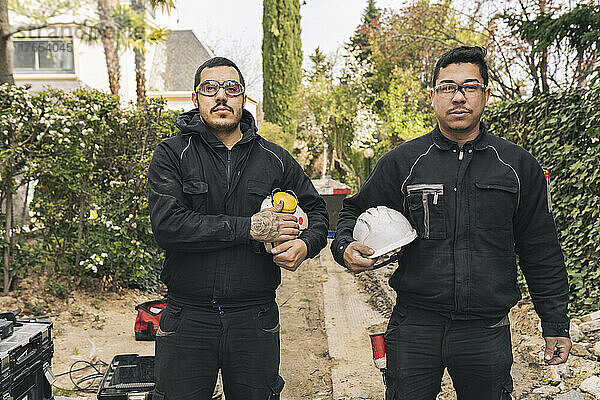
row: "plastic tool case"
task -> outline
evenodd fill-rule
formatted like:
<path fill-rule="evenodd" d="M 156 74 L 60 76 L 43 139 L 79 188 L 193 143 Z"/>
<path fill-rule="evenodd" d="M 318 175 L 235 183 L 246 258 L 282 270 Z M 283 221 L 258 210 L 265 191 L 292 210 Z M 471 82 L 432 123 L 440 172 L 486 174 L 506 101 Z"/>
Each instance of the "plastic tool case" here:
<path fill-rule="evenodd" d="M 154 387 L 154 356 L 140 356 L 137 354 L 122 354 L 114 357 L 104 375 L 97 393 L 98 400 L 150 400 L 152 391 Z"/>
<path fill-rule="evenodd" d="M 51 385 L 55 379 L 50 367 L 54 349 L 51 335 L 52 323 L 45 321 L 16 320 L 13 313 L 2 313 L 0 317 L 0 324 L 4 333 L 9 332 L 11 333 L 0 339 L 0 400 L 53 400 Z M 8 326 L 12 323 L 12 327 Z"/>

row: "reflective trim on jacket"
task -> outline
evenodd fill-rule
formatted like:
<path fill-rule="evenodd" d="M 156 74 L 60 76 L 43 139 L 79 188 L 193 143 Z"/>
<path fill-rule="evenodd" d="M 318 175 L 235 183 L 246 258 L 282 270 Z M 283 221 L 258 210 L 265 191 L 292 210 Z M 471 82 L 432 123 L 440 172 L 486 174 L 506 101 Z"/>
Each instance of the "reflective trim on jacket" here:
<path fill-rule="evenodd" d="M 442 312 L 456 319 L 471 319 L 504 316 L 521 297 L 517 281 L 516 255 L 525 275 L 535 307 L 541 318 L 545 336 L 568 336 L 568 286 L 565 266 L 548 200 L 546 180 L 542 169 L 532 155 L 517 145 L 489 134 L 482 124 L 479 136 L 459 149 L 458 144 L 445 138 L 437 127 L 430 133 L 403 144 L 383 156 L 358 194 L 345 200 L 339 219 L 337 235 L 332 244 L 332 252 L 337 262 L 343 265 L 343 251 L 352 240 L 352 231 L 357 217 L 367 208 L 382 205 L 396 209 L 406 216 L 420 236 L 403 250 L 398 268 L 389 281 L 397 293 L 399 302 Z"/>
<path fill-rule="evenodd" d="M 178 116 L 177 124 L 181 133 L 160 143 L 155 152 L 149 168 L 149 207 L 153 232 L 157 242 L 166 252 L 161 279 L 167 284 L 170 297 L 184 303 L 201 305 L 216 304 L 225 306 L 263 303 L 274 299 L 276 289 L 280 282 L 280 270 L 261 244 L 250 239 L 250 217 L 259 211 L 261 202 L 274 188 L 291 189 L 297 194 L 300 205 L 308 215 L 309 227 L 299 237 L 306 243 L 309 257 L 315 257 L 326 244 L 328 217 L 325 203 L 299 165 L 288 152 L 258 135 L 252 115 L 244 109 L 241 124 L 243 137 L 230 151 L 204 126 L 196 109 Z"/>

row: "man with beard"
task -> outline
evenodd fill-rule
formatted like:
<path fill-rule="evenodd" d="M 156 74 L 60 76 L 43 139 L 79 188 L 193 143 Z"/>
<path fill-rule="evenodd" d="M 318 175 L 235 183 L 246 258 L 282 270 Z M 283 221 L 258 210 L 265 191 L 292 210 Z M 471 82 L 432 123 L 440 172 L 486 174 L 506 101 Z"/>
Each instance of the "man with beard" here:
<path fill-rule="evenodd" d="M 548 185 L 543 171 L 533 156 L 519 146 L 490 134 L 480 119 L 490 94 L 485 52 L 482 48 L 462 46 L 448 51 L 436 63 L 430 96 L 438 124 L 432 132 L 400 145 L 383 156 L 358 194 L 346 200 L 339 217 L 337 234 L 331 248 L 337 262 L 354 272 L 372 269 L 375 260 L 367 258 L 374 250 L 353 240 L 353 230 L 357 217 L 368 208 L 383 205 L 402 212 L 417 231 L 418 238 L 401 250 L 398 267 L 389 282 L 397 293 L 397 300 L 385 334 L 387 400 L 434 400 L 439 392 L 444 368 L 448 370 L 460 400 L 508 400 L 513 387 L 510 372 L 512 361 L 508 312 L 521 297 L 517 281 L 516 254 L 527 282 L 536 311 L 540 317 L 545 343 L 545 360 L 549 365 L 566 362 L 571 346 L 567 313 L 568 293 L 567 275 L 553 219 Z"/>
<path fill-rule="evenodd" d="M 260 137 L 251 114 L 245 109 L 244 78 L 236 65 L 228 59 L 217 57 L 204 62 L 196 72 L 192 98 L 196 108 L 179 116 L 176 121 L 180 134 L 159 143 L 149 167 L 149 206 L 153 232 L 157 242 L 166 252 L 161 278 L 168 288 L 168 303 L 162 314 L 156 340 L 155 379 L 154 400 L 207 400 L 211 398 L 218 371 L 221 370 L 225 395 L 228 400 L 253 400 L 278 399 L 284 383 L 279 374 L 279 315 L 274 293 L 281 280 L 281 267 L 293 271 L 308 257 L 315 257 L 326 244 L 328 218 L 325 204 L 297 162 L 283 148 Z M 300 233 L 297 217 L 282 211 L 283 201 L 273 208 L 260 211 L 261 202 L 277 188 L 293 191 L 308 217 L 308 228 Z M 267 253 L 264 242 L 284 242 Z"/>

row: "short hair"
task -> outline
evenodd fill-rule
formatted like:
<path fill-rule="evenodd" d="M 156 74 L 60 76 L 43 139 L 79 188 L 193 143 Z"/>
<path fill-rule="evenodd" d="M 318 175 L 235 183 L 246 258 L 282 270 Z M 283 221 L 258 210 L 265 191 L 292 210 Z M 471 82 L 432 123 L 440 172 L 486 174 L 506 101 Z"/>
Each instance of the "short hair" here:
<path fill-rule="evenodd" d="M 488 73 L 488 67 L 485 58 L 487 53 L 484 48 L 477 46 L 461 46 L 450 50 L 443 54 L 437 61 L 434 69 L 433 82 L 433 86 L 435 86 L 441 68 L 444 68 L 451 64 L 462 63 L 470 63 L 478 65 L 483 82 L 487 87 L 489 78 Z"/>
<path fill-rule="evenodd" d="M 240 70 L 236 64 L 232 61 L 224 57 L 214 57 L 204 62 L 202 65 L 200 65 L 196 71 L 194 81 L 194 92 L 200 83 L 200 76 L 203 69 L 212 67 L 223 66 L 228 66 L 234 68 L 238 72 L 239 76 L 240 83 L 245 87 L 245 82 L 242 74 Z"/>

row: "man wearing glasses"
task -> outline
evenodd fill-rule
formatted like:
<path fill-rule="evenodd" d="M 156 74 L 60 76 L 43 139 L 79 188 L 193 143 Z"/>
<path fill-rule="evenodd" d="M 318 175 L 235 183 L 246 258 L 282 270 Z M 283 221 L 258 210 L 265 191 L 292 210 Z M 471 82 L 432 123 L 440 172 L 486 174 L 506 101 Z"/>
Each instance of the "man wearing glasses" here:
<path fill-rule="evenodd" d="M 156 340 L 155 374 L 156 382 L 153 400 L 209 400 L 212 396 L 218 371 L 221 370 L 225 395 L 228 400 L 255 400 L 278 399 L 284 383 L 279 374 L 279 315 L 274 293 L 281 280 L 280 267 L 293 271 L 308 257 L 315 257 L 326 244 L 328 218 L 325 204 L 297 162 L 282 148 L 259 137 L 253 116 L 245 109 L 244 78 L 236 65 L 228 59 L 217 57 L 206 61 L 196 72 L 192 98 L 196 108 L 179 116 L 175 122 L 180 134 L 159 143 L 149 167 L 149 205 L 153 232 L 157 242 L 166 252 L 161 278 L 168 286 L 168 303 L 162 314 Z M 276 188 L 294 192 L 299 204 L 308 216 L 308 228 L 300 233 L 296 216 L 282 212 L 283 201 L 273 208 L 260 211 L 261 202 Z M 284 242 L 267 253 L 264 244 L 268 242 Z"/>
<path fill-rule="evenodd" d="M 358 194 L 346 200 L 339 217 L 337 234 L 331 248 L 337 262 L 356 272 L 372 269 L 375 260 L 367 258 L 374 250 L 353 240 L 352 231 L 358 216 L 368 208 L 383 205 L 401 211 L 418 232 L 418 238 L 402 250 L 398 267 L 389 282 L 398 294 L 385 336 L 387 361 L 387 400 L 434 400 L 439 392 L 443 371 L 447 368 L 460 400 L 508 400 L 513 387 L 510 373 L 512 358 L 508 312 L 520 298 L 516 264 L 517 254 L 541 323 L 546 344 L 545 360 L 549 365 L 566 362 L 571 346 L 567 313 L 568 293 L 567 275 L 553 219 L 548 185 L 543 171 L 533 156 L 522 148 L 489 133 L 480 119 L 490 94 L 485 52 L 482 48 L 462 46 L 446 52 L 436 63 L 430 96 L 438 124 L 432 132 L 401 145 L 384 155 Z"/>

